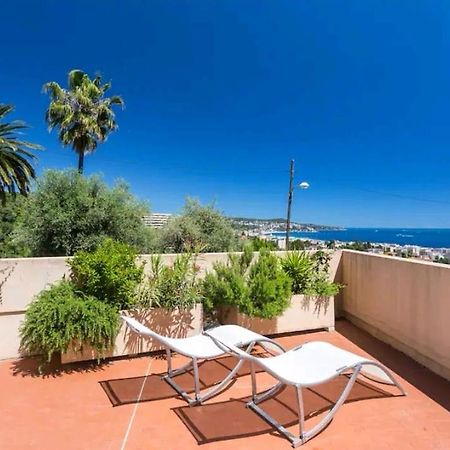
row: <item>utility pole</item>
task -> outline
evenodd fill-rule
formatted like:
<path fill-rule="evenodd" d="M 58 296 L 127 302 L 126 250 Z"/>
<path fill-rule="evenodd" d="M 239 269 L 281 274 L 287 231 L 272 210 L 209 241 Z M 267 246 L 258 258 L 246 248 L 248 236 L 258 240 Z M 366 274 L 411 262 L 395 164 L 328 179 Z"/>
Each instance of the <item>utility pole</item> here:
<path fill-rule="evenodd" d="M 294 181 L 294 160 L 290 160 L 290 179 L 289 183 L 288 204 L 287 212 L 286 231 L 286 236 L 285 243 L 286 251 L 290 250 L 289 249 L 289 239 L 291 224 L 291 211 L 293 195 L 294 187 L 293 183 Z"/>

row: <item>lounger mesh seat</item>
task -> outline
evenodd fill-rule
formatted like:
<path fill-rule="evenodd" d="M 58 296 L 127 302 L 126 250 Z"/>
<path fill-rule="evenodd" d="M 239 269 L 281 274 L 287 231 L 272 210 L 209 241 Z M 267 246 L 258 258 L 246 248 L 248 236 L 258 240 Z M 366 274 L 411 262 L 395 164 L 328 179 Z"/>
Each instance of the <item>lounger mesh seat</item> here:
<path fill-rule="evenodd" d="M 252 399 L 247 405 L 275 428 L 290 441 L 293 447 L 301 445 L 319 433 L 324 427 L 328 425 L 339 408 L 345 401 L 359 374 L 363 375 L 375 381 L 397 386 L 401 393 L 405 395 L 404 391 L 387 368 L 377 362 L 339 348 L 329 343 L 317 341 L 306 343 L 284 353 L 271 357 L 257 358 L 228 343 L 218 341 L 214 335 L 210 336 L 223 350 L 227 350 L 241 360 L 248 360 L 251 364 L 252 390 Z M 325 417 L 313 428 L 306 430 L 304 420 L 304 409 L 302 389 L 324 383 L 344 374 L 348 375 L 348 380 L 338 400 Z M 285 428 L 266 412 L 258 404 L 276 395 L 284 385 L 290 385 L 296 388 L 299 423 L 299 434 L 295 435 Z M 258 395 L 255 371 L 255 366 L 258 366 L 278 380 L 278 384 Z"/>
<path fill-rule="evenodd" d="M 205 392 L 200 393 L 199 361 L 213 359 L 228 353 L 227 349 L 217 345 L 216 340 L 241 350 L 240 347 L 244 348 L 243 353 L 249 354 L 256 344 L 263 346 L 266 350 L 284 352 L 283 347 L 274 341 L 245 328 L 235 325 L 225 325 L 210 329 L 208 332 L 211 336 L 203 334 L 185 338 L 171 338 L 160 335 L 133 318 L 121 315 L 122 320 L 127 324 L 130 329 L 145 338 L 152 338 L 162 344 L 166 349 L 168 369 L 167 374 L 162 377 L 169 384 L 192 406 L 201 403 L 217 394 L 228 385 L 243 364 L 244 360 L 239 360 L 231 371 L 222 381 Z M 191 396 L 175 382 L 174 377 L 192 370 L 194 375 L 194 397 Z M 172 351 L 191 359 L 187 364 L 177 369 L 172 369 Z"/>

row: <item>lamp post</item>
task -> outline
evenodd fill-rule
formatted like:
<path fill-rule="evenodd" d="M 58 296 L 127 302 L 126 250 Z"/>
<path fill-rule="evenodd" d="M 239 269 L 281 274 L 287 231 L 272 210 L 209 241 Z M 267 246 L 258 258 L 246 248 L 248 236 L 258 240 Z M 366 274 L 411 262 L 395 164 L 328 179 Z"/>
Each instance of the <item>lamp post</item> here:
<path fill-rule="evenodd" d="M 288 207 L 287 211 L 286 230 L 286 236 L 285 243 L 286 251 L 290 250 L 289 249 L 289 243 L 291 223 L 291 212 L 292 204 L 294 189 L 295 189 L 294 182 L 294 160 L 291 160 L 290 165 L 290 177 L 288 197 Z M 299 184 L 298 188 L 299 187 L 305 190 L 309 188 L 309 184 L 305 181 L 304 181 Z"/>

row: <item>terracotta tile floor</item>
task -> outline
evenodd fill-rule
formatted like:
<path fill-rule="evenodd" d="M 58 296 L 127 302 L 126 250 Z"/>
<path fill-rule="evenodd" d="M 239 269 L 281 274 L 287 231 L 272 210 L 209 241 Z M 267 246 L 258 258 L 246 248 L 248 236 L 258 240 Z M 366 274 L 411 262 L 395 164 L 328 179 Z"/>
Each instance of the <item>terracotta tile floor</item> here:
<path fill-rule="evenodd" d="M 59 369 L 55 368 L 44 376 L 38 374 L 36 360 L 0 361 L 0 449 L 96 449 L 195 449 L 200 445 L 205 449 L 289 449 L 290 445 L 257 416 L 244 407 L 244 400 L 250 391 L 250 379 L 244 366 L 242 374 L 229 389 L 202 407 L 188 408 L 156 375 L 165 369 L 165 361 L 160 357 L 142 357 L 128 360 L 116 360 L 100 366 L 80 365 Z M 388 366 L 398 377 L 407 392 L 407 397 L 392 396 L 396 389 L 363 381 L 355 385 L 351 395 L 327 428 L 302 448 L 311 449 L 450 449 L 450 384 L 422 367 L 404 355 L 383 344 L 346 321 L 338 321 L 336 333 L 321 332 L 282 337 L 279 341 L 288 347 L 313 339 L 326 340 L 356 353 L 367 354 Z M 319 421 L 339 393 L 344 380 L 338 379 L 330 383 L 305 393 L 306 412 L 319 412 L 306 421 L 308 427 Z M 264 406 L 284 424 L 295 422 L 295 403 L 287 388 L 274 399 L 266 402 Z M 231 359 L 207 363 L 201 369 L 202 380 L 207 386 L 220 377 Z M 258 381 L 261 388 L 270 386 L 273 381 L 267 374 L 258 373 Z M 182 357 L 175 357 L 176 364 L 183 364 Z M 298 426 L 290 425 L 289 429 L 296 431 Z M 182 383 L 191 381 L 187 376 Z M 142 402 L 137 403 L 140 393 Z"/>

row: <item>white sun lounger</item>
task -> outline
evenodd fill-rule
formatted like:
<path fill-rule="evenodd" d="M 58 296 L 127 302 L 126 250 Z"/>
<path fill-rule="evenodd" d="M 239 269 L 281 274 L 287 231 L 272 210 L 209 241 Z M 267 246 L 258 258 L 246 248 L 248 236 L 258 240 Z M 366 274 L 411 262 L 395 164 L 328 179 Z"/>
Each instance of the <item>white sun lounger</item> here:
<path fill-rule="evenodd" d="M 218 346 L 243 360 L 249 361 L 251 365 L 252 391 L 252 399 L 247 405 L 288 439 L 294 447 L 300 446 L 320 432 L 331 421 L 339 407 L 343 404 L 351 390 L 359 374 L 361 374 L 374 381 L 397 386 L 404 396 L 405 392 L 387 368 L 377 362 L 344 350 L 326 342 L 316 341 L 306 343 L 279 355 L 263 358 L 253 356 L 226 342 L 222 342 L 212 333 L 208 333 Z M 336 403 L 324 418 L 315 426 L 309 430 L 305 430 L 304 417 L 304 408 L 302 394 L 302 388 L 312 387 L 329 381 L 343 374 L 349 375 L 347 384 Z M 295 435 L 289 431 L 257 405 L 275 395 L 284 385 L 294 386 L 296 390 L 299 424 L 299 435 Z M 261 394 L 257 393 L 255 366 L 259 366 L 279 381 L 276 385 Z"/>
<path fill-rule="evenodd" d="M 243 364 L 244 360 L 239 360 L 236 365 L 222 381 L 202 394 L 200 390 L 199 367 L 199 361 L 214 359 L 228 353 L 228 350 L 218 346 L 209 336 L 213 337 L 221 342 L 234 347 L 246 355 L 250 353 L 257 343 L 269 351 L 276 350 L 281 353 L 285 351 L 281 345 L 274 341 L 247 329 L 236 325 L 225 325 L 210 329 L 207 335 L 201 334 L 185 338 L 170 338 L 160 335 L 133 318 L 121 315 L 122 320 L 127 324 L 129 328 L 141 336 L 154 339 L 164 346 L 166 350 L 168 367 L 167 374 L 161 377 L 191 405 L 200 404 L 223 390 L 233 378 Z M 176 383 L 172 378 L 193 369 L 195 397 L 191 396 Z M 187 364 L 177 369 L 172 369 L 171 355 L 172 350 L 191 359 Z M 238 348 L 244 348 L 244 352 Z"/>

